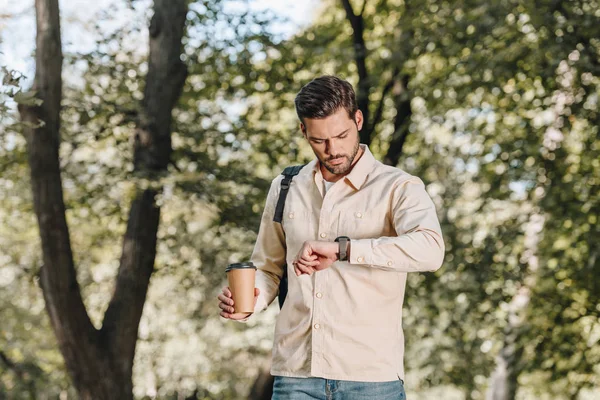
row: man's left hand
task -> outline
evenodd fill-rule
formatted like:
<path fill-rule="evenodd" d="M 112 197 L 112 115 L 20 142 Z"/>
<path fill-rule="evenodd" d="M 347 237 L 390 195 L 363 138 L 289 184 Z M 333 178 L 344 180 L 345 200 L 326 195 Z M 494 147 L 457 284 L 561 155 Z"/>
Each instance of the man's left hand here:
<path fill-rule="evenodd" d="M 334 262 L 338 260 L 339 245 L 337 242 L 317 241 L 306 241 L 301 248 L 293 263 L 295 271 L 297 276 L 304 274 L 313 275 L 311 274 L 317 271 L 321 271 L 329 267 Z"/>

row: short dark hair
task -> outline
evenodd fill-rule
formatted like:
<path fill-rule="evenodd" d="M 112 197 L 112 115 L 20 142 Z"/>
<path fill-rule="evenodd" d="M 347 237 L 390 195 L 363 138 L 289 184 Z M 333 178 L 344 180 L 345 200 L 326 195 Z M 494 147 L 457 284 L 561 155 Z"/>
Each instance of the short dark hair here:
<path fill-rule="evenodd" d="M 350 83 L 340 78 L 330 75 L 325 75 L 314 79 L 303 87 L 296 96 L 295 101 L 296 112 L 300 121 L 304 122 L 304 118 L 318 119 L 322 119 L 332 115 L 343 107 L 353 121 L 358 107 L 356 101 L 355 91 Z"/>

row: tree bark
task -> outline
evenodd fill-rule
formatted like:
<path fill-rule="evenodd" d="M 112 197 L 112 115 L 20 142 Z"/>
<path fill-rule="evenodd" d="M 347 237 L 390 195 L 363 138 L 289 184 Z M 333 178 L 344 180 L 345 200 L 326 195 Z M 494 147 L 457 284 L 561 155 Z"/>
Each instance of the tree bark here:
<path fill-rule="evenodd" d="M 172 111 L 180 95 L 187 76 L 187 68 L 180 59 L 187 8 L 187 0 L 154 0 L 154 12 L 150 26 L 150 47 L 147 76 L 142 111 L 136 132 L 134 152 L 135 170 L 149 177 L 154 177 L 166 172 L 171 157 L 171 131 Z M 150 279 L 154 266 L 160 210 L 155 201 L 157 192 L 154 188 L 138 191 L 130 209 L 127 228 L 123 242 L 121 259 L 114 293 L 104 318 L 101 334 L 103 342 L 109 343 L 112 355 L 121 371 L 127 376 L 131 376 L 139 323 L 141 317 Z"/>
<path fill-rule="evenodd" d="M 369 95 L 371 84 L 366 65 L 367 50 L 364 38 L 364 20 L 363 15 L 367 0 L 364 1 L 361 13 L 356 15 L 349 0 L 340 0 L 346 13 L 347 20 L 349 21 L 353 30 L 353 38 L 355 61 L 359 77 L 357 92 L 357 102 L 358 108 L 362 111 L 364 118 L 363 128 L 360 133 L 360 142 L 370 146 L 372 133 L 371 128 L 374 124 L 370 121 L 369 102 Z"/>
<path fill-rule="evenodd" d="M 496 367 L 490 379 L 490 387 L 486 397 L 489 400 L 512 400 L 516 398 L 516 394 L 518 387 L 518 377 L 520 373 L 519 364 L 522 354 L 523 348 L 518 344 L 520 326 L 522 322 L 518 320 L 517 314 L 529 303 L 529 291 L 525 288 L 513 298 L 510 304 L 509 321 L 504 333 L 504 337 L 503 346 L 496 359 Z"/>
<path fill-rule="evenodd" d="M 373 116 L 371 126 L 369 129 L 371 132 L 375 132 L 377 124 L 380 122 L 382 116 L 386 97 L 388 93 L 395 85 L 399 71 L 398 66 L 393 70 L 391 79 L 389 80 L 383 88 L 381 93 L 381 97 L 378 105 Z"/>
<path fill-rule="evenodd" d="M 155 191 L 149 190 L 141 191 L 133 203 L 123 246 L 123 252 L 115 290 L 100 331 L 93 326 L 85 308 L 77 281 L 65 211 L 60 171 L 59 152 L 60 105 L 62 96 L 62 57 L 58 0 L 36 0 L 36 72 L 32 89 L 43 102 L 40 106 L 23 105 L 19 107 L 26 137 L 34 205 L 42 244 L 43 264 L 40 270 L 40 282 L 50 320 L 69 374 L 77 391 L 82 399 L 129 399 L 133 398 L 131 375 L 138 327 L 154 261 L 159 214 L 159 208 L 154 204 Z M 150 50 L 148 80 L 143 106 L 146 118 L 140 122 L 135 148 L 136 170 L 147 172 L 166 171 L 171 151 L 170 140 L 171 111 L 181 91 L 187 72 L 179 57 L 187 7 L 186 0 L 156 0 L 153 21 L 150 31 Z"/>
<path fill-rule="evenodd" d="M 98 335 L 89 318 L 82 300 L 74 266 L 68 228 L 66 221 L 59 162 L 59 151 L 60 105 L 62 94 L 62 57 L 58 0 L 36 0 L 36 72 L 32 89 L 43 102 L 40 106 L 20 105 L 21 118 L 25 123 L 24 133 L 26 138 L 33 196 L 34 208 L 37 217 L 43 252 L 43 265 L 40 270 L 40 282 L 49 316 L 69 373 L 77 390 L 84 394 L 86 387 L 93 386 L 98 377 L 105 376 L 104 371 L 111 371 L 106 359 L 102 357 L 97 346 Z"/>
<path fill-rule="evenodd" d="M 43 372 L 38 366 L 30 362 L 18 363 L 10 359 L 4 351 L 0 350 L 0 362 L 5 365 L 6 369 L 13 372 L 19 382 L 20 381 L 26 387 L 29 395 L 28 399 L 37 399 L 36 384 L 37 379 Z M 0 399 L 2 394 L 0 390 Z"/>
<path fill-rule="evenodd" d="M 393 166 L 397 165 L 402 154 L 404 144 L 408 135 L 410 123 L 412 115 L 411 98 L 408 88 L 409 76 L 404 74 L 401 78 L 397 79 L 394 89 L 394 99 L 396 110 L 396 115 L 394 121 L 394 132 L 392 136 L 388 150 L 384 159 L 384 163 Z"/>
<path fill-rule="evenodd" d="M 486 396 L 486 400 L 510 400 L 515 399 L 518 388 L 518 378 L 522 370 L 521 359 L 524 351 L 519 339 L 525 323 L 525 313 L 531 298 L 531 287 L 535 287 L 537 280 L 537 257 L 530 257 L 530 261 L 521 281 L 521 286 L 508 305 L 508 320 L 504 331 L 503 346 L 496 358 L 496 367 L 490 378 L 489 388 Z M 540 215 L 535 214 L 530 216 L 530 220 L 525 229 L 525 236 L 526 250 L 536 254 L 541 232 L 543 228 L 545 218 Z"/>
<path fill-rule="evenodd" d="M 531 257 L 521 282 L 521 286 L 508 305 L 508 320 L 504 331 L 503 346 L 496 358 L 496 367 L 490 378 L 489 388 L 485 400 L 515 400 L 518 387 L 518 378 L 522 371 L 522 360 L 523 348 L 519 339 L 525 324 L 525 312 L 530 302 L 531 296 L 531 288 L 537 285 L 537 272 L 538 266 L 537 257 Z M 525 236 L 526 250 L 536 254 L 545 219 L 542 215 L 532 214 L 525 230 Z"/>

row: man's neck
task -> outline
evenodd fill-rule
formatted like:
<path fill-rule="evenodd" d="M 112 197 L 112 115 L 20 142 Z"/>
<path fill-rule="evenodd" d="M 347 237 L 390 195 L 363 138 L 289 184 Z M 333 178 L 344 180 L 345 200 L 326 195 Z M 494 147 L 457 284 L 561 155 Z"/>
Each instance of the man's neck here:
<path fill-rule="evenodd" d="M 364 149 L 361 146 L 348 171 L 344 174 L 334 174 L 325 168 L 321 162 L 320 164 L 320 169 L 324 179 L 329 182 L 336 182 L 351 172 L 355 164 L 357 163 L 364 153 Z"/>

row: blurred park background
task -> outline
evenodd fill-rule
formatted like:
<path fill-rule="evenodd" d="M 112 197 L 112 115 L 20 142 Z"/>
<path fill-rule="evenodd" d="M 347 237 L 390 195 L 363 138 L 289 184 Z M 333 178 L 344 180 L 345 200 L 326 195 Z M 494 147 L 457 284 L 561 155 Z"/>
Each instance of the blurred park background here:
<path fill-rule="evenodd" d="M 268 367 L 277 304 L 246 325 L 221 320 L 215 297 L 225 282 L 224 266 L 250 256 L 270 181 L 286 166 L 310 161 L 313 155 L 299 132 L 292 100 L 301 86 L 320 74 L 336 74 L 354 83 L 366 122 L 361 137 L 378 159 L 422 177 L 437 206 L 447 248 L 444 266 L 434 274 L 409 274 L 404 316 L 408 399 L 600 399 L 600 153 L 598 99 L 600 84 L 600 3 L 596 0 L 203 0 L 132 0 L 60 1 L 61 34 L 36 40 L 36 5 L 42 25 L 56 32 L 55 0 L 0 0 L 0 348 L 0 399 L 132 398 L 141 399 L 268 399 Z M 60 139 L 56 120 L 60 102 Z M 120 395 L 109 388 L 130 388 Z M 37 69 L 36 92 L 30 92 Z"/>

